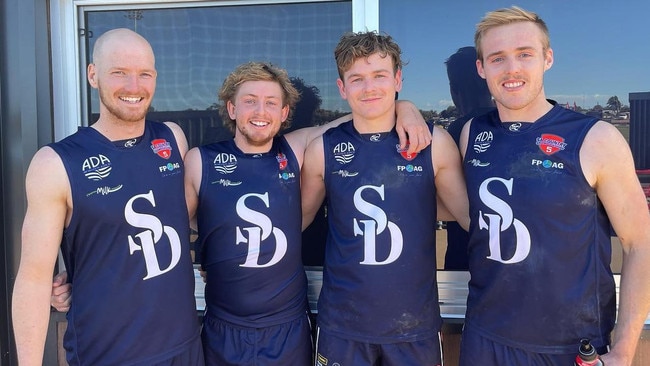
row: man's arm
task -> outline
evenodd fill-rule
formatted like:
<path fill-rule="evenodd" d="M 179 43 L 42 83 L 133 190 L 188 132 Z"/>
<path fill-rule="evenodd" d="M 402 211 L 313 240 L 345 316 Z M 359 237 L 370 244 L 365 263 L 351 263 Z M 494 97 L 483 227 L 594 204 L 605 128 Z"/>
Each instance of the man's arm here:
<path fill-rule="evenodd" d="M 396 116 L 397 114 L 396 131 L 398 134 L 401 148 L 406 148 L 408 143 L 408 153 L 412 154 L 420 151 L 428 146 L 432 140 L 432 133 L 422 115 L 417 107 L 409 101 L 399 100 L 396 103 Z"/>
<path fill-rule="evenodd" d="M 324 162 L 323 139 L 320 137 L 311 142 L 308 146 L 305 152 L 305 163 L 301 170 L 301 189 L 302 211 L 302 229 L 304 230 L 313 220 L 325 197 L 324 170 Z"/>
<path fill-rule="evenodd" d="M 457 146 L 447 131 L 439 127 L 435 127 L 433 133 L 432 158 L 435 175 L 435 182 L 437 193 L 437 197 L 443 204 L 439 209 L 438 218 L 447 221 L 453 220 L 457 221 L 464 230 L 469 231 L 469 226 L 468 199 L 460 157 Z M 445 217 L 445 213 L 451 213 L 453 218 Z"/>
<path fill-rule="evenodd" d="M 171 122 L 164 122 L 172 131 L 175 137 L 177 145 L 178 145 L 181 156 L 183 158 L 188 151 L 188 143 L 183 131 L 181 127 L 175 123 Z"/>
<path fill-rule="evenodd" d="M 14 287 L 12 303 L 12 316 L 19 364 L 23 366 L 42 364 L 44 348 L 50 313 L 50 297 L 52 286 L 52 277 L 63 231 L 70 209 L 71 202 L 69 182 L 61 159 L 51 148 L 45 147 L 38 151 L 34 157 L 27 172 L 26 181 L 27 211 L 23 222 L 21 256 L 20 263 Z"/>
<path fill-rule="evenodd" d="M 196 147 L 190 150 L 185 156 L 184 162 L 185 172 L 184 180 L 185 188 L 185 195 L 191 227 L 196 229 L 195 219 L 196 221 L 196 212 L 198 204 L 198 198 L 202 177 L 202 163 L 200 149 Z"/>
<path fill-rule="evenodd" d="M 580 152 L 580 159 L 586 178 L 595 189 L 606 210 L 615 231 L 621 242 L 623 253 L 617 322 L 614 331 L 611 352 L 601 358 L 606 365 L 631 365 L 637 344 L 646 318 L 650 309 L 650 234 L 650 218 L 645 197 L 635 172 L 633 160 L 628 144 L 619 132 L 610 124 L 600 120 L 588 133 Z"/>
<path fill-rule="evenodd" d="M 428 146 L 431 142 L 431 133 L 425 121 L 420 112 L 414 104 L 408 101 L 397 101 L 396 106 L 396 111 L 397 117 L 396 128 L 400 141 L 400 145 L 403 149 L 408 143 L 408 152 L 412 153 L 420 151 Z M 348 114 L 322 125 L 302 128 L 295 130 L 285 135 L 301 166 L 303 161 L 303 154 L 307 146 L 311 141 L 320 136 L 329 129 L 337 126 L 352 119 L 352 114 Z"/>

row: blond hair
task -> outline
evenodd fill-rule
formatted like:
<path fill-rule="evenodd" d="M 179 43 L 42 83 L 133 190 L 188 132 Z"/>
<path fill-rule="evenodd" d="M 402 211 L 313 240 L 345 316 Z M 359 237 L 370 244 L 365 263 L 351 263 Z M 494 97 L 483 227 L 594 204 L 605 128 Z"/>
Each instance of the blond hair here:
<path fill-rule="evenodd" d="M 289 113 L 287 118 L 281 125 L 281 129 L 289 127 L 294 108 L 300 97 L 300 93 L 293 85 L 286 71 L 269 63 L 259 62 L 249 62 L 239 66 L 226 77 L 218 94 L 219 99 L 224 103 L 219 107 L 219 112 L 224 124 L 231 132 L 235 133 L 236 121 L 230 118 L 227 108 L 227 102 L 229 101 L 234 104 L 234 99 L 240 85 L 248 81 L 270 81 L 277 82 L 281 88 L 283 96 L 282 101 L 282 106 L 289 106 Z"/>
<path fill-rule="evenodd" d="M 495 11 L 489 12 L 485 15 L 481 21 L 477 24 L 474 39 L 477 52 L 477 59 L 483 61 L 483 55 L 480 43 L 486 32 L 493 28 L 514 23 L 527 21 L 532 22 L 537 25 L 542 32 L 543 36 L 541 40 L 544 52 L 550 49 L 550 38 L 548 28 L 546 24 L 536 13 L 528 11 L 516 6 L 511 6 L 513 7 L 499 9 Z"/>

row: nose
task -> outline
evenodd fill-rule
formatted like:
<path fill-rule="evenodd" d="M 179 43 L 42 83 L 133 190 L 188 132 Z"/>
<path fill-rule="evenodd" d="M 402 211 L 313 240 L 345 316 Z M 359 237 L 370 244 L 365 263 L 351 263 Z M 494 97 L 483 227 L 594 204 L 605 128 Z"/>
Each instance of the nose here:
<path fill-rule="evenodd" d="M 125 85 L 125 89 L 133 91 L 137 91 L 139 88 L 139 79 L 137 75 L 128 75 L 126 78 Z"/>
<path fill-rule="evenodd" d="M 518 60 L 515 58 L 507 58 L 505 61 L 504 66 L 505 64 L 505 70 L 510 73 L 515 74 L 519 71 L 520 67 Z"/>

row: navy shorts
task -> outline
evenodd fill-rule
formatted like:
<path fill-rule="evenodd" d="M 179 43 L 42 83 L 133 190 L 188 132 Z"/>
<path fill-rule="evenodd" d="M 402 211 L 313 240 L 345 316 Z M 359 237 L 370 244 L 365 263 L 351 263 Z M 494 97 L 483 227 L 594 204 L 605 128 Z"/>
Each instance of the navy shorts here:
<path fill-rule="evenodd" d="M 311 365 L 313 358 L 313 351 L 310 320 L 306 314 L 292 321 L 279 325 L 261 328 L 249 328 L 239 326 L 210 317 L 204 317 L 202 336 L 206 365 L 210 366 L 214 365 L 225 366 L 231 365 L 235 366 L 254 365 L 258 366 L 273 365 L 287 365 L 304 366 Z"/>
<path fill-rule="evenodd" d="M 442 351 L 439 333 L 432 337 L 418 341 L 378 344 L 348 340 L 331 334 L 319 327 L 317 334 L 317 343 L 315 361 L 315 366 L 362 366 L 367 365 L 390 366 L 441 366 Z"/>
<path fill-rule="evenodd" d="M 480 364 L 484 366 L 519 365 L 540 366 L 563 365 L 573 365 L 578 351 L 578 344 L 576 344 L 576 351 L 569 353 L 543 353 L 533 352 L 517 347 L 513 347 L 491 340 L 470 327 L 465 326 L 462 334 L 460 350 L 460 366 L 472 366 Z"/>
<path fill-rule="evenodd" d="M 205 366 L 204 358 L 204 354 L 200 337 L 197 335 L 186 348 L 182 353 L 178 354 L 171 358 L 163 361 L 151 362 L 146 363 L 147 366 Z"/>

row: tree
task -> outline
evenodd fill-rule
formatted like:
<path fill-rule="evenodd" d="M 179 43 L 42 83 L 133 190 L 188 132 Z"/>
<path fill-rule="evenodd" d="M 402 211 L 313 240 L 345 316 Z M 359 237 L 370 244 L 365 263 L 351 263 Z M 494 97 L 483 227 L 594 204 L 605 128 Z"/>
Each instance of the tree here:
<path fill-rule="evenodd" d="M 618 114 L 621 108 L 622 104 L 619 100 L 617 96 L 613 96 L 608 99 L 607 104 L 608 109 L 613 110 Z"/>

